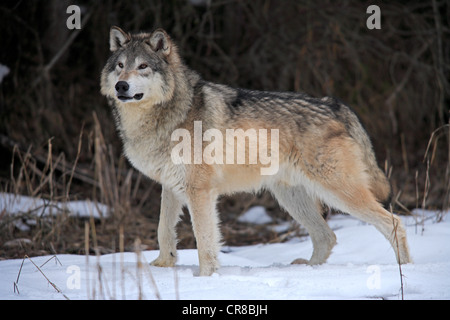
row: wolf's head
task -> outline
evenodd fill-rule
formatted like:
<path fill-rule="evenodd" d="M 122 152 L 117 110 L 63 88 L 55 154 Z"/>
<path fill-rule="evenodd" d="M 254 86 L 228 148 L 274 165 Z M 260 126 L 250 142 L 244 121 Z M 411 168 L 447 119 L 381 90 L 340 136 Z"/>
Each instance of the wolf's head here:
<path fill-rule="evenodd" d="M 102 72 L 101 79 L 101 93 L 109 98 L 113 99 L 118 103 L 126 104 L 143 103 L 153 105 L 166 102 L 171 99 L 174 91 L 175 81 L 174 66 L 179 65 L 179 58 L 176 47 L 172 42 L 170 38 L 164 30 L 158 29 L 151 33 L 143 33 L 132 35 L 123 31 L 117 27 L 112 27 L 110 33 L 110 49 L 112 54 Z"/>

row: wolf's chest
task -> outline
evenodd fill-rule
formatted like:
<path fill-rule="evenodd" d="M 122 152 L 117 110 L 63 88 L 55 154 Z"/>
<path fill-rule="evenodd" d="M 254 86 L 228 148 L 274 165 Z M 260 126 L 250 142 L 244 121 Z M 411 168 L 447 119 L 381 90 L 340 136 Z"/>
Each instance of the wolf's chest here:
<path fill-rule="evenodd" d="M 178 189 L 184 184 L 185 178 L 185 169 L 183 165 L 175 165 L 171 158 L 171 145 L 170 134 L 155 127 L 154 116 L 150 113 L 142 113 L 133 108 L 119 108 L 116 120 L 124 146 L 124 153 L 132 165 L 143 174 L 160 183 Z"/>
<path fill-rule="evenodd" d="M 138 141 L 126 140 L 125 138 L 124 147 L 125 155 L 134 167 L 148 177 L 164 185 L 170 186 L 171 188 L 180 190 L 184 188 L 185 174 L 185 169 L 183 165 L 174 164 L 171 159 L 169 147 L 155 142 L 162 142 L 160 141 L 146 139 Z"/>

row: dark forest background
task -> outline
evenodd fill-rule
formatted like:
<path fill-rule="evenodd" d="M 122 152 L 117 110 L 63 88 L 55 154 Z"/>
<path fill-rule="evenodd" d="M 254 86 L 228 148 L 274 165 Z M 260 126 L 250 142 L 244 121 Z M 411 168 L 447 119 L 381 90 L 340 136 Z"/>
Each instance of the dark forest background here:
<path fill-rule="evenodd" d="M 0 5 L 0 63 L 11 70 L 0 85 L 0 191 L 28 195 L 59 201 L 90 199 L 103 202 L 113 208 L 110 218 L 95 222 L 98 238 L 97 249 L 103 252 L 115 251 L 119 228 L 123 230 L 128 247 L 139 237 L 146 248 L 155 249 L 161 187 L 133 170 L 122 156 L 122 147 L 115 129 L 111 111 L 99 91 L 100 73 L 109 55 L 109 30 L 114 24 L 129 32 L 149 31 L 162 26 L 178 44 L 183 60 L 207 80 L 235 86 L 261 90 L 300 91 L 316 96 L 334 95 L 354 108 L 371 136 L 380 166 L 388 173 L 394 191 L 393 210 L 407 215 L 412 208 L 444 209 L 449 207 L 450 180 L 450 135 L 449 114 L 450 92 L 450 6 L 446 0 L 386 1 L 205 0 L 72 1 L 64 0 L 3 0 Z M 18 229 L 13 222 L 24 217 L 8 218 L 5 211 L 0 213 L 0 257 L 56 252 L 81 253 L 84 247 L 84 223 L 62 214 L 52 220 L 39 218 L 29 232 Z M 262 227 L 255 227 L 237 223 L 236 218 L 252 205 L 264 205 L 277 220 L 288 219 L 269 194 L 237 195 L 221 199 L 219 206 L 225 243 L 231 245 L 284 240 L 303 231 L 296 227 L 281 235 Z M 189 223 L 189 216 L 185 215 L 179 226 L 180 249 L 195 246 Z M 68 30 L 66 8 L 73 3 L 81 8 L 82 30 Z M 366 7 L 375 3 L 381 8 L 381 30 L 368 30 Z M 33 243 L 7 250 L 1 244 L 16 238 L 30 238 Z"/>

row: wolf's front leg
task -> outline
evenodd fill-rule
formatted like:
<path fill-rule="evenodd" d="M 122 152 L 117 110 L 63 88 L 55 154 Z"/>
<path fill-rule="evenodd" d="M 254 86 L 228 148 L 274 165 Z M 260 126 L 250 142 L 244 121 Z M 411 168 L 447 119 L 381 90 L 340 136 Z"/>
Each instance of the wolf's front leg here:
<path fill-rule="evenodd" d="M 176 248 L 177 240 L 176 230 L 175 228 L 180 216 L 182 212 L 182 205 L 170 189 L 163 187 L 162 194 L 160 218 L 158 229 L 158 239 L 160 250 L 159 257 L 151 263 L 151 265 L 161 267 L 172 267 L 175 265 L 177 258 Z"/>
<path fill-rule="evenodd" d="M 216 198 L 218 197 L 209 190 L 197 189 L 193 188 L 187 192 L 189 209 L 197 245 L 199 260 L 200 272 L 200 276 L 209 276 L 219 268 L 218 255 L 220 248 L 220 243 L 221 237 L 219 228 L 218 215 L 216 211 Z"/>

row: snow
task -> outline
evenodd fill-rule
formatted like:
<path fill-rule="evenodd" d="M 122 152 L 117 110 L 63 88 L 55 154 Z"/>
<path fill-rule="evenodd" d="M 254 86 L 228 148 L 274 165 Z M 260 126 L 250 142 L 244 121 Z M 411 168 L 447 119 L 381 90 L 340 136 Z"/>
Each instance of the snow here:
<path fill-rule="evenodd" d="M 5 65 L 0 64 L 0 84 L 1 84 L 4 78 L 10 73 L 10 69 Z"/>
<path fill-rule="evenodd" d="M 35 216 L 44 217 L 44 216 L 55 215 L 65 211 L 69 212 L 70 216 L 82 218 L 80 217 L 88 218 L 92 216 L 95 219 L 108 216 L 108 207 L 99 203 L 88 201 L 69 201 L 65 202 L 51 201 L 43 199 L 7 193 L 0 193 L 0 212 L 5 212 L 11 215 L 19 215 L 25 213 L 29 213 Z"/>
<path fill-rule="evenodd" d="M 133 252 L 120 253 L 98 256 L 62 255 L 0 261 L 0 299 L 110 299 L 229 299 L 233 300 L 276 299 L 401 299 L 400 273 L 391 246 L 375 228 L 346 215 L 334 215 L 328 223 L 337 235 L 337 243 L 327 263 L 319 266 L 293 265 L 289 263 L 298 257 L 309 258 L 312 252 L 312 245 L 309 237 L 295 238 L 285 243 L 266 244 L 238 247 L 225 247 L 219 255 L 221 268 L 210 277 L 198 277 L 198 259 L 196 250 L 179 250 L 176 268 L 161 268 L 149 266 L 149 262 L 158 256 L 158 250 L 142 252 L 140 256 Z M 450 299 L 450 225 L 448 214 L 441 214 L 444 218 L 439 224 L 433 218 L 437 212 L 420 212 L 421 225 L 417 228 L 416 217 L 402 217 L 407 230 L 409 244 L 414 263 L 402 266 L 404 299 Z M 26 197 L 14 205 L 26 202 Z M 93 210 L 85 207 L 86 213 Z M 257 224 L 261 219 L 254 219 Z"/>
<path fill-rule="evenodd" d="M 268 215 L 264 207 L 260 206 L 256 206 L 251 208 L 239 217 L 237 221 L 241 222 L 254 224 L 261 225 L 273 222 L 272 221 L 272 218 Z"/>

